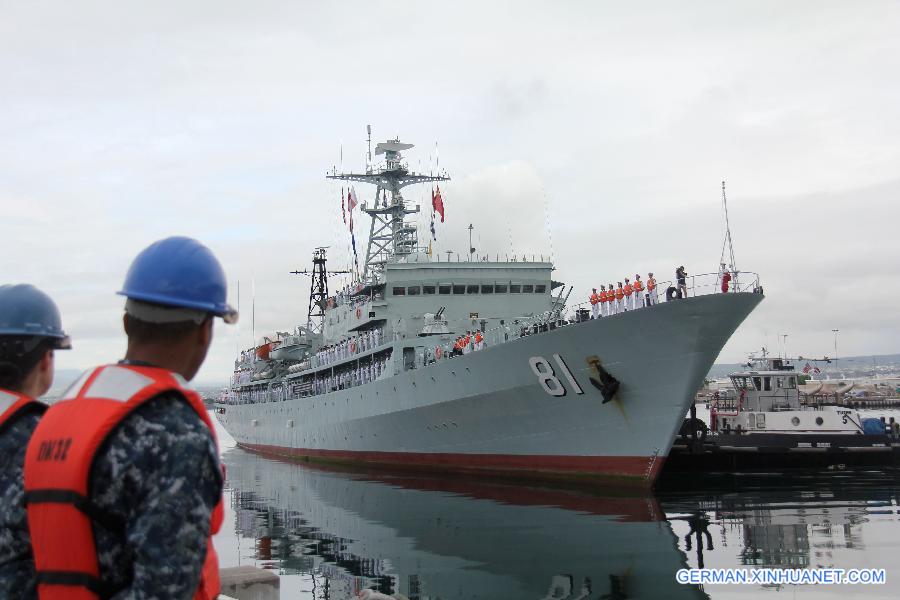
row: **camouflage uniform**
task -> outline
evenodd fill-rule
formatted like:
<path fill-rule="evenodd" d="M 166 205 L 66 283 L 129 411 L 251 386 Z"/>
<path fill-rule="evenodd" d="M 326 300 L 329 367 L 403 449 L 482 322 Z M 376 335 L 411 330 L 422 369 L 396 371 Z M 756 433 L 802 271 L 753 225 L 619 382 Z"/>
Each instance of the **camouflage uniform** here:
<path fill-rule="evenodd" d="M 90 475 L 90 494 L 92 502 L 99 508 L 124 524 L 124 530 L 95 524 L 94 529 L 102 583 L 113 591 L 113 599 L 191 598 L 199 583 L 210 527 L 210 515 L 222 492 L 223 479 L 215 444 L 207 426 L 178 392 L 166 392 L 148 401 L 124 419 L 99 449 Z"/>
<path fill-rule="evenodd" d="M 27 444 L 40 419 L 40 414 L 25 413 L 6 425 L 0 439 L 0 596 L 3 600 L 36 598 L 34 567 L 24 501 L 23 469 Z"/>

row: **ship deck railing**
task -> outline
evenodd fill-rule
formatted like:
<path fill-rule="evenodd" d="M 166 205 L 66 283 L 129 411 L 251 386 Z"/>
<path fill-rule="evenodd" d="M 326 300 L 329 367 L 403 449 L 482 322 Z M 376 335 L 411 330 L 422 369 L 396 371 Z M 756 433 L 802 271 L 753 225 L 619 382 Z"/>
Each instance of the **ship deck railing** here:
<path fill-rule="evenodd" d="M 378 346 L 346 355 L 327 363 L 312 365 L 306 370 L 290 374 L 287 382 L 310 376 L 321 380 L 320 374 L 328 373 L 327 377 L 355 371 L 359 360 L 374 356 L 392 348 L 402 348 L 412 345 L 423 351 L 416 353 L 414 363 L 407 365 L 399 363 L 400 354 L 393 354 L 391 365 L 395 374 L 403 370 L 416 370 L 453 359 L 459 354 L 453 352 L 455 339 L 444 339 L 437 343 L 427 344 L 428 337 L 411 338 L 401 337 L 389 337 Z M 463 354 L 483 351 L 502 344 L 568 326 L 576 326 L 583 320 L 579 310 L 589 306 L 589 301 L 565 307 L 559 307 L 483 331 L 483 342 L 478 346 L 470 345 Z M 707 273 L 686 277 L 687 298 L 721 293 L 721 280 L 718 273 Z M 731 282 L 729 293 L 740 292 L 761 292 L 758 273 L 742 271 Z M 356 381 L 355 374 L 350 385 L 336 387 L 327 391 L 288 398 L 281 390 L 276 394 L 277 398 L 266 400 L 227 402 L 234 404 L 254 403 L 284 400 L 315 396 L 369 384 L 378 380 Z M 675 281 L 658 282 L 659 291 L 675 286 Z M 268 385 L 273 379 L 264 379 L 239 384 Z M 265 390 L 259 390 L 252 395 L 270 396 Z M 653 306 L 646 306 L 634 310 L 653 310 Z M 661 301 L 667 301 L 663 292 Z"/>
<path fill-rule="evenodd" d="M 685 279 L 685 288 L 681 298 L 675 295 L 672 300 L 717 294 L 722 293 L 721 286 L 721 275 L 717 273 L 706 273 L 695 275 L 688 275 Z M 758 273 L 747 271 L 738 271 L 729 284 L 729 293 L 761 293 L 762 289 Z M 678 291 L 677 280 L 657 281 L 657 293 L 658 303 L 667 301 L 667 290 L 672 289 Z M 589 311 L 591 305 L 589 299 L 575 304 L 567 306 L 566 315 L 572 310 L 574 317 L 577 317 L 578 309 L 585 309 Z M 645 288 L 643 294 L 649 294 Z M 646 281 L 641 281 L 646 287 Z"/>

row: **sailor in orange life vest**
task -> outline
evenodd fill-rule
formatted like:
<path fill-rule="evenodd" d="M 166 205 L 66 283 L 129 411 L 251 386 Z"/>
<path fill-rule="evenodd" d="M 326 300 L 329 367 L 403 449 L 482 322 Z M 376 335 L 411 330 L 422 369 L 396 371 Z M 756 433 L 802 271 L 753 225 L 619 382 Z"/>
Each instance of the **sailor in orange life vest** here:
<path fill-rule="evenodd" d="M 191 238 L 171 237 L 152 244 L 136 257 L 126 276 L 121 295 L 126 296 L 124 326 L 129 341 L 124 361 L 88 370 L 43 416 L 27 448 L 24 477 L 29 525 L 40 600 L 123 598 L 213 599 L 219 594 L 218 560 L 210 539 L 222 522 L 222 473 L 213 425 L 198 394 L 187 386 L 204 361 L 211 341 L 214 315 L 235 323 L 238 313 L 226 303 L 226 279 L 220 264 L 209 249 Z"/>
<path fill-rule="evenodd" d="M 634 308 L 633 301 L 633 289 L 630 283 L 629 278 L 625 277 L 625 285 L 623 289 L 625 296 L 625 310 L 631 310 Z"/>
<path fill-rule="evenodd" d="M 634 295 L 634 305 L 635 309 L 644 307 L 644 287 L 639 274 L 635 274 L 635 281 L 633 285 Z"/>
<path fill-rule="evenodd" d="M 593 292 L 589 298 L 591 305 L 591 319 L 599 318 L 599 307 L 600 299 L 596 288 L 592 288 Z"/>
<path fill-rule="evenodd" d="M 23 474 L 26 446 L 47 405 L 35 399 L 45 394 L 52 385 L 54 372 L 54 350 L 71 348 L 69 339 L 62 329 L 59 311 L 49 296 L 31 285 L 0 285 L 0 598 L 36 598 L 36 581 L 24 497 Z"/>
<path fill-rule="evenodd" d="M 600 310 L 601 316 L 605 317 L 609 315 L 607 301 L 608 299 L 605 285 L 601 285 L 599 294 Z"/>
<path fill-rule="evenodd" d="M 647 305 L 650 306 L 657 304 L 658 296 L 657 287 L 657 283 L 652 272 L 648 272 L 647 289 Z"/>
<path fill-rule="evenodd" d="M 621 282 L 617 282 L 618 286 L 615 291 L 615 311 L 617 314 L 624 311 L 624 299 L 625 297 L 623 288 Z"/>
<path fill-rule="evenodd" d="M 615 296 L 614 287 L 612 283 L 608 284 L 607 299 L 607 306 L 608 314 L 611 315 L 615 314 Z"/>

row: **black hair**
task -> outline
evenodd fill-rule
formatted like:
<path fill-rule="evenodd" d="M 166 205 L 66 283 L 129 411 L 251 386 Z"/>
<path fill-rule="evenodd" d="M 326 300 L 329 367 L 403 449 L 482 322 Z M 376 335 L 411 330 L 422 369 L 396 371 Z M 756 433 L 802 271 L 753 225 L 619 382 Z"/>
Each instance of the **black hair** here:
<path fill-rule="evenodd" d="M 1 336 L 0 341 L 0 388 L 16 392 L 21 392 L 24 381 L 41 360 L 47 351 L 54 349 L 54 340 L 50 338 L 36 338 L 32 336 Z"/>
<path fill-rule="evenodd" d="M 180 341 L 206 324 L 206 320 L 199 324 L 191 320 L 166 323 L 153 323 L 142 320 L 128 313 L 126 333 L 130 340 L 140 343 L 172 343 Z"/>

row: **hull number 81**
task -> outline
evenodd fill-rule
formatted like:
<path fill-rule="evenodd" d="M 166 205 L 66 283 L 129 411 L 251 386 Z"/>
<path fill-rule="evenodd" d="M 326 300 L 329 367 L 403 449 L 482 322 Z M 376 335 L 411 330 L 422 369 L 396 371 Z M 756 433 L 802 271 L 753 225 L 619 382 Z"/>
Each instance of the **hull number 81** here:
<path fill-rule="evenodd" d="M 560 397 L 565 396 L 567 392 L 567 388 L 557 376 L 552 364 L 542 356 L 534 356 L 529 359 L 529 364 L 533 372 L 537 377 L 540 384 L 546 393 L 555 397 Z M 552 357 L 559 369 L 561 376 L 565 379 L 573 393 L 577 395 L 584 394 L 583 390 L 575 379 L 573 375 L 562 357 L 558 354 L 553 354 Z"/>

